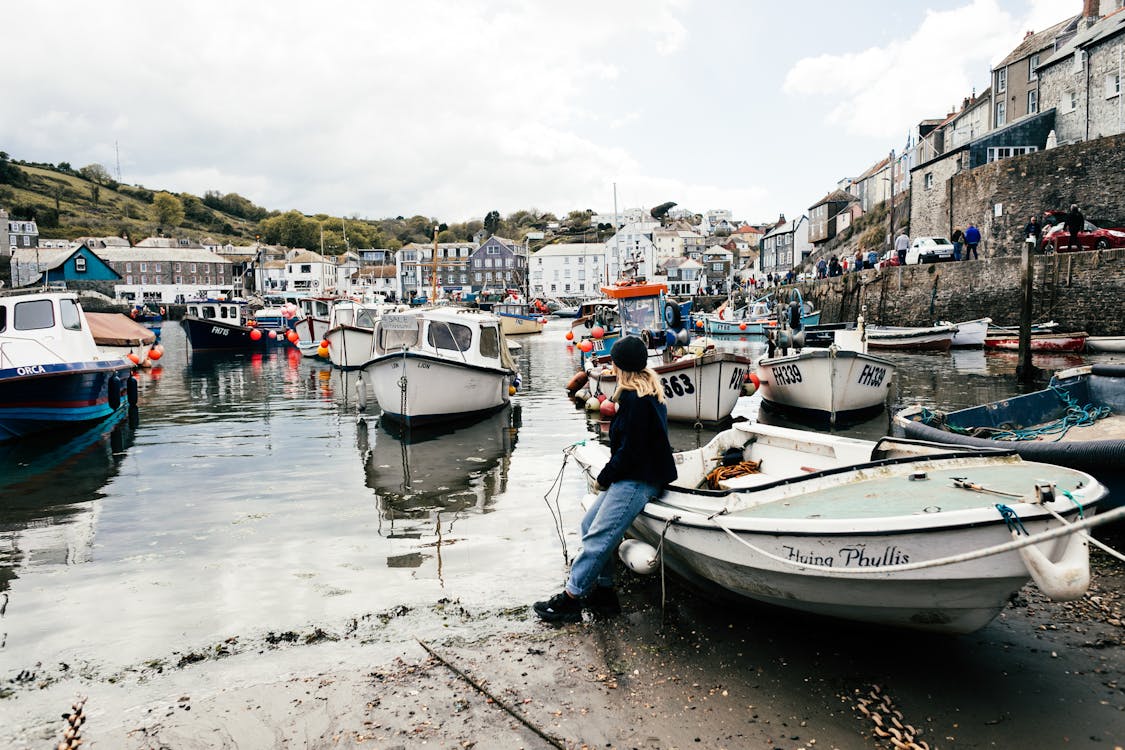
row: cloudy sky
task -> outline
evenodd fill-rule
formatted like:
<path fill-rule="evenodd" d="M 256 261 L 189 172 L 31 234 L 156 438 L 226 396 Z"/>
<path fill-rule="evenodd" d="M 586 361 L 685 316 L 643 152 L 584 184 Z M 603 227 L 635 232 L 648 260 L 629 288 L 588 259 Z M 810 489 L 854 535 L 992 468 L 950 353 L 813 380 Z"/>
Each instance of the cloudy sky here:
<path fill-rule="evenodd" d="M 5 4 L 0 148 L 16 159 L 82 166 L 99 162 L 127 183 L 180 192 L 238 192 L 265 208 L 374 218 L 421 214 L 452 222 L 530 207 L 562 214 L 577 207 L 612 212 L 615 185 L 619 208 L 676 202 L 695 211 L 725 207 L 754 222 L 802 213 L 846 176 L 853 176 L 903 144 L 919 119 L 944 115 L 972 91 L 987 88 L 990 67 L 1033 31 L 1080 12 L 1082 0 L 876 0 L 780 2 L 771 0 L 353 0 L 170 3 L 147 0 L 59 0 Z"/>

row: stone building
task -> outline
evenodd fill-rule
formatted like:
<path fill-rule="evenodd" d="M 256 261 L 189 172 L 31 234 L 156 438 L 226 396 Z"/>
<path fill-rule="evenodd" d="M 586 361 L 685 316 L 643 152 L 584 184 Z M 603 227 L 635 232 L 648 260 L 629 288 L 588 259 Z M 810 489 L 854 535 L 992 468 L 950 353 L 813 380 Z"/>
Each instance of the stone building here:
<path fill-rule="evenodd" d="M 1073 16 L 1037 33 L 1028 32 L 1023 41 L 992 70 L 992 120 L 994 127 L 1001 127 L 1028 114 L 1034 114 L 1040 111 L 1037 70 L 1040 64 L 1055 53 L 1057 40 L 1064 39 L 1074 34 L 1081 16 Z M 1044 106 L 1053 106 L 1053 102 Z"/>
<path fill-rule="evenodd" d="M 1042 107 L 1055 107 L 1057 111 L 1055 126 L 1058 144 L 1072 143 L 1125 132 L 1125 110 L 1121 94 L 1122 60 L 1125 55 L 1125 10 L 1120 9 L 1098 20 L 1096 0 L 1087 0 L 1077 32 L 1038 66 L 1038 98 Z"/>
<path fill-rule="evenodd" d="M 839 217 L 842 213 L 846 213 L 847 206 L 857 200 L 854 196 L 843 190 L 838 189 L 833 191 L 809 208 L 809 241 L 814 245 L 832 240 L 843 227 L 839 226 Z"/>

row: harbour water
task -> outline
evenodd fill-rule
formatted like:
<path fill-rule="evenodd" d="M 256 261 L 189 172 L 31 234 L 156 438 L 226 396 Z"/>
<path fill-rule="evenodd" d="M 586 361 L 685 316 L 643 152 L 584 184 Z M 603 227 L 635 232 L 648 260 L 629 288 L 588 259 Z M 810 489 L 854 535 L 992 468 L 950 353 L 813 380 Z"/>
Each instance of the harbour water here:
<path fill-rule="evenodd" d="M 405 435 L 379 421 L 377 404 L 359 412 L 355 375 L 286 350 L 263 355 L 193 354 L 177 325 L 164 326 L 165 355 L 157 369 L 139 372 L 139 423 L 101 426 L 63 442 L 52 439 L 0 446 L 0 693 L 0 745 L 12 745 L 58 715 L 34 697 L 35 685 L 127 680 L 224 648 L 234 652 L 296 633 L 343 633 L 398 611 L 417 611 L 414 630 L 444 627 L 436 603 L 456 602 L 466 609 L 492 613 L 497 627 L 532 627 L 525 606 L 559 588 L 577 545 L 577 500 L 585 485 L 573 465 L 563 468 L 563 448 L 579 440 L 597 439 L 605 427 L 566 400 L 562 386 L 574 371 L 578 356 L 562 337 L 570 321 L 556 320 L 540 335 L 518 338 L 523 387 L 508 410 L 470 425 Z M 976 350 L 937 354 L 887 354 L 899 367 L 891 409 L 913 402 L 950 410 L 1018 393 L 1015 356 Z M 673 446 L 683 450 L 706 442 L 715 432 L 674 425 Z M 887 432 L 887 414 L 846 432 L 854 437 L 877 438 Z M 1048 371 L 1091 361 L 1087 355 L 1036 358 L 1036 365 Z M 749 337 L 721 342 L 723 347 L 755 356 L 763 352 L 764 342 Z M 757 419 L 758 397 L 741 397 L 734 416 Z M 493 628 L 485 617 L 471 627 Z"/>

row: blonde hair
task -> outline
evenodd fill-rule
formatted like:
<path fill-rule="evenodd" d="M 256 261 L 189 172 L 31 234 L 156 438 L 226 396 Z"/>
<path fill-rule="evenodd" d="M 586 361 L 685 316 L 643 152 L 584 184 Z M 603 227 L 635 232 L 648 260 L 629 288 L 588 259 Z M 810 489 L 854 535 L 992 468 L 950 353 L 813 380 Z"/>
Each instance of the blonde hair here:
<path fill-rule="evenodd" d="M 635 391 L 638 397 L 642 397 L 650 395 L 654 396 L 661 402 L 666 401 L 663 389 L 654 370 L 647 368 L 638 372 L 627 371 L 616 368 L 618 389 Z"/>

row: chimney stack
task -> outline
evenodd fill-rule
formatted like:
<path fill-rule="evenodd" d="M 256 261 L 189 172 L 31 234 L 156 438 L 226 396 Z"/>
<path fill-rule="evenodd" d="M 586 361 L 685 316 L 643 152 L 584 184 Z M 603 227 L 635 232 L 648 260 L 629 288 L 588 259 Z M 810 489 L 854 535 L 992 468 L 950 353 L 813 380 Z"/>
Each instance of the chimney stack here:
<path fill-rule="evenodd" d="M 1099 0 L 1084 0 L 1083 9 L 1082 13 L 1086 28 L 1093 26 L 1099 20 L 1100 16 Z"/>

